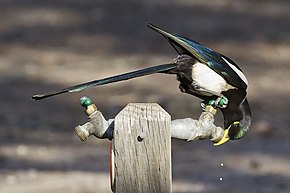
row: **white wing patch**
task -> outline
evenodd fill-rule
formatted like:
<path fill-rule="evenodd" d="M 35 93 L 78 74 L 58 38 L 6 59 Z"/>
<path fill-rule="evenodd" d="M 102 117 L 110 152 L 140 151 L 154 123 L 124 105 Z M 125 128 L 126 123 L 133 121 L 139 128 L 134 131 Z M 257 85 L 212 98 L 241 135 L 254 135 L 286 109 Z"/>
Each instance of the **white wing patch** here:
<path fill-rule="evenodd" d="M 206 95 L 210 96 L 214 93 L 218 93 L 219 94 L 224 91 L 226 91 L 230 89 L 234 89 L 234 87 L 228 84 L 223 77 L 222 77 L 206 65 L 198 62 L 194 64 L 192 70 L 192 74 L 193 84 L 195 84 L 209 91 L 213 91 L 210 93 L 208 93 L 204 92 L 203 95 Z"/>
<path fill-rule="evenodd" d="M 232 64 L 223 57 L 221 58 L 237 73 L 240 78 L 244 81 L 247 86 L 248 84 L 248 82 L 246 77 L 245 77 L 244 73 L 240 71 L 237 67 Z"/>

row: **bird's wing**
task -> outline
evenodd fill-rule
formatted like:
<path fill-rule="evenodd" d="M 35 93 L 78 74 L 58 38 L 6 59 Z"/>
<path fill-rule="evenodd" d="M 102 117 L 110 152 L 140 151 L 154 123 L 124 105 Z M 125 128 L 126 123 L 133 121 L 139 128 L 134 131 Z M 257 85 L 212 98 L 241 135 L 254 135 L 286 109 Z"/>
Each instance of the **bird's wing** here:
<path fill-rule="evenodd" d="M 246 90 L 247 86 L 247 82 L 245 77 L 242 72 L 237 66 L 237 65 L 227 58 L 220 54 L 204 46 L 197 42 L 184 37 L 167 32 L 152 24 L 148 24 L 148 27 L 161 34 L 165 37 L 179 54 L 187 54 L 192 56 L 196 58 L 200 62 L 205 64 L 221 76 L 230 84 L 240 89 Z"/>

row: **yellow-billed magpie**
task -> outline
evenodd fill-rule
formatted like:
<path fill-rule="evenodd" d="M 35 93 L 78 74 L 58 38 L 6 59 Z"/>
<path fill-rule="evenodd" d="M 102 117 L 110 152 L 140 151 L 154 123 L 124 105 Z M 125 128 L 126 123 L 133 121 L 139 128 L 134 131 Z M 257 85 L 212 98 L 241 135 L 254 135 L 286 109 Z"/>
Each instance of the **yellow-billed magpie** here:
<path fill-rule="evenodd" d="M 207 103 L 212 100 L 216 100 L 221 97 L 227 99 L 227 103 L 225 107 L 218 106 L 222 111 L 224 118 L 224 123 L 225 129 L 230 129 L 228 134 L 230 139 L 240 139 L 246 134 L 249 129 L 251 122 L 251 111 L 246 97 L 248 82 L 242 70 L 229 58 L 204 46 L 197 42 L 175 34 L 167 32 L 152 24 L 148 24 L 148 27 L 161 34 L 165 37 L 177 52 L 180 55 L 169 64 L 164 64 L 151 67 L 102 79 L 92 81 L 74 86 L 49 93 L 31 96 L 33 99 L 38 100 L 52 96 L 68 92 L 77 92 L 90 87 L 107 84 L 120 81 L 156 73 L 175 74 L 177 75 L 177 79 L 180 83 L 179 87 L 181 91 L 198 97 L 202 99 Z"/>

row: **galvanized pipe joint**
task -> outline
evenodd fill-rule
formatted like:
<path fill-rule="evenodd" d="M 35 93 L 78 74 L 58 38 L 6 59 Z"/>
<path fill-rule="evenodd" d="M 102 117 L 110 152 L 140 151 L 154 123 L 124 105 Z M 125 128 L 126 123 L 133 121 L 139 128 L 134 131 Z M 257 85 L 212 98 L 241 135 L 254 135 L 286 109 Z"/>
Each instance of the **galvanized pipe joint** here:
<path fill-rule="evenodd" d="M 212 142 L 216 143 L 222 140 L 225 136 L 224 130 L 220 127 L 214 126 L 214 120 L 216 112 L 216 109 L 211 106 L 205 106 L 204 110 L 197 121 L 191 118 L 179 119 L 171 121 L 171 137 L 174 138 L 187 141 L 194 141 L 209 138 Z M 89 136 L 93 135 L 98 138 L 102 139 L 106 138 L 110 140 L 113 139 L 114 127 L 114 119 L 106 120 L 102 114 L 97 108 L 91 101 L 88 97 L 82 97 L 80 101 L 82 106 L 85 107 L 85 112 L 88 116 L 88 120 L 85 124 L 75 127 L 76 134 L 77 134 L 81 141 L 86 141 Z"/>

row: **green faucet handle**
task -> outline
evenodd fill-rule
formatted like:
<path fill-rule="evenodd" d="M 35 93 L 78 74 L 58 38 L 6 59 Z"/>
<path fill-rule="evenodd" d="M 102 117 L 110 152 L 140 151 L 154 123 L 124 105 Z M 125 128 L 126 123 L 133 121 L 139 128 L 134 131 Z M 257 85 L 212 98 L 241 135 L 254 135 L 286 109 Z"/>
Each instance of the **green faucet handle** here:
<path fill-rule="evenodd" d="M 91 99 L 85 96 L 83 96 L 80 100 L 80 102 L 81 106 L 86 107 L 90 106 L 91 104 L 92 106 L 92 102 Z"/>

